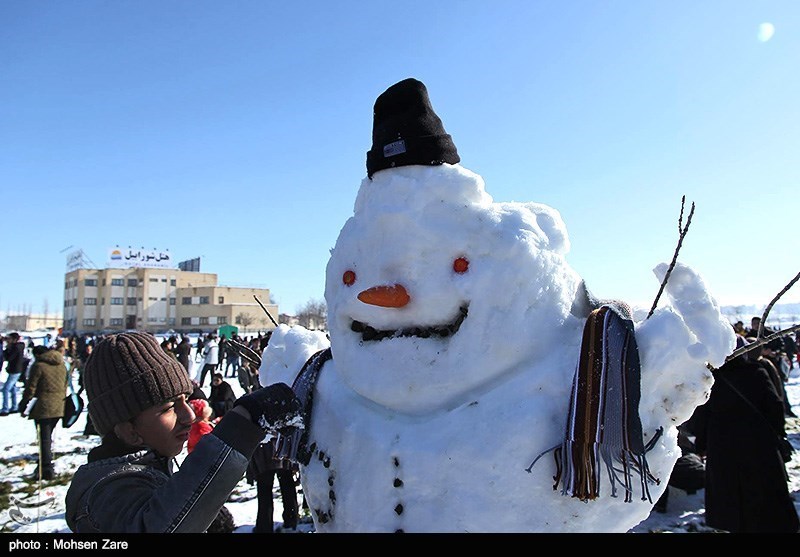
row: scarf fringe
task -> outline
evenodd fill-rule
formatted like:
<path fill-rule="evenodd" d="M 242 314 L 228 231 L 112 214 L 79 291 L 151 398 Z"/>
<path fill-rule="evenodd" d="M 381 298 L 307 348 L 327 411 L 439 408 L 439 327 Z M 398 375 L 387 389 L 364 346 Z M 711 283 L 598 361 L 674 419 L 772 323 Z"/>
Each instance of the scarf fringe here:
<path fill-rule="evenodd" d="M 603 465 L 609 483 L 612 497 L 619 497 L 618 487 L 623 491 L 625 502 L 632 502 L 634 491 L 634 475 L 637 475 L 642 500 L 652 502 L 648 484 L 660 484 L 660 480 L 650 472 L 645 453 L 652 449 L 664 430 L 659 427 L 650 441 L 645 445 L 638 410 L 640 395 L 640 363 L 631 320 L 620 314 L 620 309 L 609 304 L 592 311 L 585 326 L 580 358 L 573 384 L 565 437 L 562 443 L 539 454 L 528 468 L 528 473 L 543 454 L 553 451 L 556 468 L 553 489 L 561 488 L 561 494 L 587 501 L 599 498 Z"/>

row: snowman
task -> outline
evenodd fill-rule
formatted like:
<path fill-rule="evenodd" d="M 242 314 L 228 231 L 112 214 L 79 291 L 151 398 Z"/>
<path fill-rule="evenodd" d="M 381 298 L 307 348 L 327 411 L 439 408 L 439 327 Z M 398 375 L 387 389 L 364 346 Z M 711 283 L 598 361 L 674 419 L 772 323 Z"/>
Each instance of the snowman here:
<path fill-rule="evenodd" d="M 325 294 L 330 334 L 282 325 L 274 332 L 259 369 L 264 383 L 282 381 L 292 384 L 305 403 L 306 419 L 298 451 L 303 489 L 317 532 L 625 532 L 646 518 L 664 490 L 678 456 L 677 429 L 708 396 L 713 379 L 706 365 L 719 366 L 734 347 L 734 333 L 697 273 L 680 263 L 672 270 L 665 291 L 669 300 L 649 318 L 636 320 L 624 303 L 598 300 L 564 258 L 570 247 L 566 227 L 558 211 L 539 203 L 493 202 L 481 177 L 462 166 L 454 143 L 432 108 L 425 85 L 409 78 L 388 88 L 374 103 L 373 144 L 352 215 L 342 228 L 327 265 Z M 655 267 L 655 291 L 667 272 L 666 263 Z"/>

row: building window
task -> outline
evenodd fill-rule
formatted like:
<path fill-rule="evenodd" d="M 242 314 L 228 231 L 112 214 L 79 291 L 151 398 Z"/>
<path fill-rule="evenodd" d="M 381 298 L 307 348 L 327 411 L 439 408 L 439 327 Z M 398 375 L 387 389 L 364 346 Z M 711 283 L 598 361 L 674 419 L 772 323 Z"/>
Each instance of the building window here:
<path fill-rule="evenodd" d="M 112 297 L 110 300 L 110 304 L 113 305 L 124 305 L 124 298 L 122 297 Z"/>
<path fill-rule="evenodd" d="M 176 319 L 174 318 L 169 318 L 168 323 L 170 326 L 174 326 L 176 323 Z"/>
<path fill-rule="evenodd" d="M 217 317 L 217 323 L 220 324 L 227 324 L 227 320 L 226 316 L 219 316 L 221 317 Z"/>
<path fill-rule="evenodd" d="M 106 286 L 106 280 L 105 277 L 102 281 L 102 286 Z M 101 325 L 102 327 L 102 324 Z"/>
<path fill-rule="evenodd" d="M 123 324 L 123 319 L 121 318 L 110 318 L 109 323 L 110 326 L 122 326 Z"/>
<path fill-rule="evenodd" d="M 219 296 L 218 299 L 218 304 L 224 304 L 224 296 Z"/>
<path fill-rule="evenodd" d="M 158 282 L 158 278 L 151 278 L 150 277 L 149 282 L 153 282 L 157 283 Z"/>
<path fill-rule="evenodd" d="M 120 278 L 112 278 L 111 283 L 112 286 L 124 286 L 124 279 Z"/>
<path fill-rule="evenodd" d="M 97 279 L 85 279 L 84 282 L 84 286 L 87 287 L 93 286 L 97 286 Z"/>
<path fill-rule="evenodd" d="M 91 327 L 95 326 L 96 320 L 94 319 L 83 319 L 83 326 L 87 326 Z"/>
<path fill-rule="evenodd" d="M 148 317 L 148 323 L 154 323 L 158 322 L 158 318 L 154 317 Z"/>
<path fill-rule="evenodd" d="M 103 327 L 104 325 L 104 320 L 102 317 L 100 320 L 100 327 Z"/>
<path fill-rule="evenodd" d="M 163 297 L 159 300 L 162 301 L 166 301 L 166 297 Z"/>
<path fill-rule="evenodd" d="M 207 296 L 200 296 L 199 299 L 199 304 L 209 304 L 209 297 Z"/>
<path fill-rule="evenodd" d="M 176 298 L 172 297 L 170 299 L 170 305 L 172 306 L 176 305 Z"/>
<path fill-rule="evenodd" d="M 105 299 L 103 296 L 101 299 L 101 305 L 105 305 Z"/>
<path fill-rule="evenodd" d="M 208 317 L 200 317 L 199 320 L 199 324 L 203 325 L 207 325 L 208 323 Z"/>
<path fill-rule="evenodd" d="M 189 317 L 182 317 L 181 320 L 181 325 L 191 325 L 191 318 Z"/>
<path fill-rule="evenodd" d="M 78 283 L 78 279 L 76 278 L 74 278 L 72 282 L 72 286 L 75 287 L 77 287 Z"/>
<path fill-rule="evenodd" d="M 156 301 L 159 299 L 156 297 L 149 297 L 148 300 L 151 301 Z"/>
<path fill-rule="evenodd" d="M 128 297 L 127 300 L 127 305 L 136 305 L 137 301 L 136 297 Z"/>
<path fill-rule="evenodd" d="M 95 298 L 84 298 L 84 305 L 97 305 L 97 299 Z"/>
<path fill-rule="evenodd" d="M 172 286 L 176 286 L 176 278 L 175 280 L 174 278 L 170 280 L 170 285 Z"/>
<path fill-rule="evenodd" d="M 192 303 L 192 298 L 190 297 L 182 297 L 182 304 L 185 305 L 191 305 Z"/>
<path fill-rule="evenodd" d="M 166 282 L 167 280 L 166 278 L 162 278 L 161 281 L 162 282 Z"/>
<path fill-rule="evenodd" d="M 130 287 L 134 287 L 138 285 L 138 282 L 136 278 L 129 278 L 127 281 L 127 285 Z"/>

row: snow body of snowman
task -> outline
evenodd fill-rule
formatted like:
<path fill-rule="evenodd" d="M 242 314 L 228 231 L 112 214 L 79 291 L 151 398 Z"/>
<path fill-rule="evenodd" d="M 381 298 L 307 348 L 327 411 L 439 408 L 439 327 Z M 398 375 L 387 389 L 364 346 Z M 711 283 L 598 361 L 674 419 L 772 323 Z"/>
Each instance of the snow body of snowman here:
<path fill-rule="evenodd" d="M 706 399 L 713 380 L 705 364 L 720 365 L 735 346 L 732 329 L 696 273 L 679 263 L 665 287 L 671 304 L 634 325 L 641 366 L 640 417 L 644 442 L 655 444 L 645 455 L 653 478 L 648 497 L 636 491 L 627 503 L 618 486 L 614 497 L 609 477 L 600 477 L 599 497 L 586 501 L 554 489 L 555 459 L 545 457 L 529 468 L 535 457 L 562 443 L 583 331 L 591 301 L 582 280 L 563 258 L 570 248 L 566 228 L 557 210 L 537 203 L 495 203 L 485 190 L 482 178 L 462 166 L 454 145 L 431 107 L 424 84 L 409 78 L 389 88 L 375 103 L 373 146 L 367 157 L 368 176 L 360 185 L 353 216 L 344 224 L 327 265 L 325 293 L 332 358 L 320 367 L 312 392 L 306 463 L 301 464 L 302 487 L 318 532 L 625 532 L 645 518 L 663 491 L 679 453 L 676 428 Z M 292 384 L 303 361 L 329 344 L 324 334 L 282 324 L 273 334 L 260 370 L 267 382 L 283 381 Z M 654 271 L 660 281 L 668 267 L 663 263 Z"/>

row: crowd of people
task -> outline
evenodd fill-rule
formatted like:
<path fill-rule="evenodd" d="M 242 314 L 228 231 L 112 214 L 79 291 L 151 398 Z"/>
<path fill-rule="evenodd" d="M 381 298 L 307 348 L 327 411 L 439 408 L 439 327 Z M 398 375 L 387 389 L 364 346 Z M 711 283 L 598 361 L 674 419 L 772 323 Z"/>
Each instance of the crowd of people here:
<path fill-rule="evenodd" d="M 160 342 L 150 333 L 130 332 L 98 336 L 81 335 L 26 343 L 16 331 L 0 338 L 0 367 L 4 372 L 2 417 L 19 412 L 36 426 L 40 458 L 32 479 L 49 482 L 55 478 L 51 437 L 64 413 L 64 398 L 73 377 L 77 376 L 79 392 L 89 400 L 85 435 L 98 435 L 100 444 L 89 453 L 89 464 L 75 473 L 67 498 L 67 522 L 74 532 L 125 532 L 181 531 L 232 532 L 236 525 L 223 503 L 241 478 L 257 484 L 259 506 L 255 533 L 274 532 L 272 490 L 277 473 L 284 504 L 282 531 L 297 529 L 299 471 L 294 463 L 263 457 L 270 452 L 276 434 L 296 416 L 300 404 L 289 387 L 283 384 L 261 387 L 257 366 L 242 360 L 234 345 L 246 346 L 260 355 L 269 340 L 269 334 L 243 338 L 234 335 L 229 339 L 211 333 L 198 337 L 197 360 L 192 360 L 193 347 L 189 336 L 165 338 Z M 125 496 L 128 490 L 174 485 L 170 501 L 160 501 L 160 513 Z M 218 478 L 202 489 L 173 475 L 178 466 L 176 456 L 186 450 L 180 469 Z M 238 398 L 225 377 L 237 377 L 244 394 Z M 189 513 L 177 504 L 195 497 L 203 505 L 193 505 Z M 208 395 L 201 386 L 207 374 L 212 375 Z M 107 510 L 116 508 L 124 515 L 111 519 Z"/>
<path fill-rule="evenodd" d="M 18 412 L 34 421 L 39 442 L 39 461 L 34 475 L 41 481 L 54 479 L 52 434 L 64 412 L 64 397 L 74 375 L 88 401 L 87 434 L 98 434 L 100 442 L 73 478 L 67 497 L 67 521 L 73 532 L 233 531 L 233 519 L 223 504 L 242 477 L 257 487 L 259 507 L 254 533 L 273 533 L 273 487 L 277 478 L 283 503 L 283 530 L 297 528 L 299 471 L 295 463 L 275 457 L 274 438 L 287 428 L 299 411 L 299 402 L 287 384 L 260 385 L 258 368 L 240 353 L 243 346 L 260 355 L 269 343 L 270 333 L 246 338 L 209 333 L 198 337 L 193 348 L 190 336 L 170 336 L 159 342 L 151 333 L 129 332 L 93 337 L 86 335 L 47 339 L 39 346 L 13 332 L 1 338 L 0 369 L 4 370 L 2 417 Z M 760 317 L 753 317 L 748 328 L 741 321 L 734 324 L 738 355 L 712 371 L 715 379 L 709 398 L 678 430 L 681 454 L 669 480 L 669 487 L 654 508 L 664 513 L 669 502 L 669 489 L 704 490 L 706 525 L 717 530 L 731 532 L 800 532 L 800 522 L 789 490 L 786 463 L 793 455 L 786 433 L 786 420 L 797 418 L 784 388 L 795 366 L 800 367 L 800 331 L 782 334 L 762 325 Z M 144 505 L 125 494 L 138 489 L 152 490 L 160 505 Z M 238 398 L 225 378 L 236 378 L 244 394 Z M 180 469 L 186 473 L 175 476 L 176 456 L 186 450 Z M 205 377 L 211 377 L 209 394 L 204 389 Z"/>
<path fill-rule="evenodd" d="M 668 486 L 689 492 L 704 489 L 706 525 L 717 530 L 735 533 L 795 533 L 800 531 L 800 523 L 788 484 L 786 464 L 792 458 L 793 450 L 786 433 L 787 420 L 797 418 L 785 389 L 793 368 L 800 365 L 800 355 L 797 350 L 800 332 L 781 334 L 761 324 L 761 318 L 753 316 L 749 329 L 740 321 L 732 325 L 736 334 L 736 355 L 713 371 L 714 382 L 708 401 L 697 409 L 688 421 L 678 427 L 681 454 L 668 482 Z M 654 506 L 657 511 L 665 512 L 670 488 Z"/>

